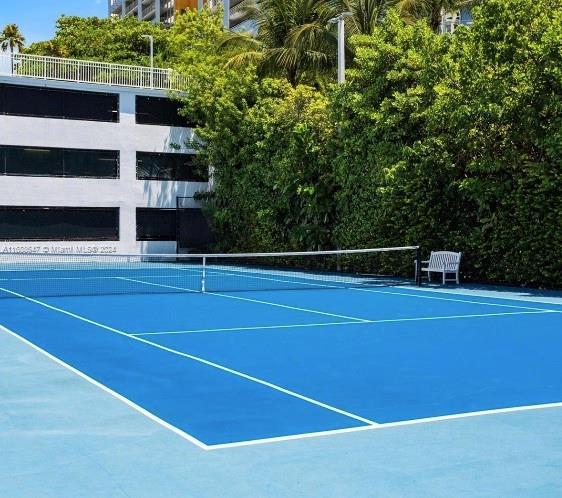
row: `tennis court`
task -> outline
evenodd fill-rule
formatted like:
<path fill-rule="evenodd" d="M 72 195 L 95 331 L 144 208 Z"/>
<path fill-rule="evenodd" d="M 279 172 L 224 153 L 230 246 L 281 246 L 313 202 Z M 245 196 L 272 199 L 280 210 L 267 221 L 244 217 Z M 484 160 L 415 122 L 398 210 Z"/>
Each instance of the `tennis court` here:
<path fill-rule="evenodd" d="M 453 288 L 417 287 L 412 275 L 385 275 L 347 269 L 382 253 L 374 251 L 315 255 L 314 264 L 303 265 L 284 255 L 284 266 L 266 260 L 187 256 L 160 257 L 3 255 L 0 261 L 0 312 L 2 329 L 40 350 L 160 424 L 203 449 L 212 450 L 291 439 L 340 434 L 477 415 L 562 406 L 562 334 L 562 305 L 553 302 L 459 293 Z M 412 264 L 416 248 L 400 248 L 394 252 Z"/>

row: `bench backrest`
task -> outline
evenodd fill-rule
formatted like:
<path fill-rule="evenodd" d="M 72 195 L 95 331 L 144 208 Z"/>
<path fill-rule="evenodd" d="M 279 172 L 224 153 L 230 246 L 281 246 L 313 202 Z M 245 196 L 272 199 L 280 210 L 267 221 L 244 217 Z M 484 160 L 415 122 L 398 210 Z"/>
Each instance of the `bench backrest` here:
<path fill-rule="evenodd" d="M 434 268 L 438 270 L 447 269 L 445 270 L 455 271 L 459 268 L 462 254 L 461 252 L 439 251 L 432 251 L 430 257 L 428 265 L 429 268 Z"/>

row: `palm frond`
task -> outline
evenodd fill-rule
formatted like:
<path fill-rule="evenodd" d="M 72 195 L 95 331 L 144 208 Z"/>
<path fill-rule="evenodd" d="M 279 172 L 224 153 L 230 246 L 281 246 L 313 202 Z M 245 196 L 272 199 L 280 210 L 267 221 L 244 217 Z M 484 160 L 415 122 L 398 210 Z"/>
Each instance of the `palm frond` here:
<path fill-rule="evenodd" d="M 225 65 L 225 67 L 230 68 L 240 68 L 250 65 L 260 66 L 264 57 L 264 53 L 260 51 L 245 51 L 232 56 L 229 59 Z"/>

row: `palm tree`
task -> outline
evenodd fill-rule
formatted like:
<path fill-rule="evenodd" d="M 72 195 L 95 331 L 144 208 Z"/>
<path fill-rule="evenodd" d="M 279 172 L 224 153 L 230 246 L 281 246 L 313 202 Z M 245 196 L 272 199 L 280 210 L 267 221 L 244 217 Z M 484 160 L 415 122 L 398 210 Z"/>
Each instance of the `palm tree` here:
<path fill-rule="evenodd" d="M 222 48 L 234 51 L 229 64 L 239 66 L 250 62 L 255 63 L 262 74 L 284 76 L 294 85 L 302 81 L 307 73 L 320 72 L 333 65 L 336 42 L 333 32 L 327 28 L 332 13 L 326 0 L 246 0 L 241 7 L 245 17 L 253 21 L 258 29 L 255 36 L 245 33 L 226 32 Z"/>
<path fill-rule="evenodd" d="M 342 12 L 348 12 L 352 15 L 346 19 L 346 30 L 348 35 L 363 34 L 371 35 L 377 26 L 382 20 L 387 12 L 396 2 L 396 0 L 328 0 L 332 9 L 336 15 Z"/>
<path fill-rule="evenodd" d="M 10 53 L 10 72 L 13 73 L 14 71 L 14 63 L 13 59 L 14 49 L 18 48 L 18 51 L 22 51 L 24 47 L 25 39 L 16 24 L 7 24 L 4 28 L 0 35 L 0 48 L 3 52 L 9 49 Z"/>
<path fill-rule="evenodd" d="M 9 50 L 12 55 L 16 47 L 18 51 L 22 51 L 25 43 L 25 39 L 21 32 L 16 24 L 7 24 L 4 28 L 0 35 L 0 48 L 4 51 Z"/>

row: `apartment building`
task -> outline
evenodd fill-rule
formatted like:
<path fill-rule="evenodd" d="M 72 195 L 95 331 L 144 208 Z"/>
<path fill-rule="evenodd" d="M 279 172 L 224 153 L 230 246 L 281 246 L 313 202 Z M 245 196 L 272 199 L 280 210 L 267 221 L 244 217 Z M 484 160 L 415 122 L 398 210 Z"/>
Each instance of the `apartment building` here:
<path fill-rule="evenodd" d="M 228 15 L 225 15 L 225 25 L 230 29 L 240 29 L 244 27 L 244 23 L 247 21 L 240 9 L 241 4 L 243 0 L 108 0 L 108 15 L 117 17 L 136 16 L 139 20 L 143 20 L 168 24 L 173 23 L 177 13 L 188 8 L 195 9 L 201 9 L 204 5 L 208 5 L 213 8 L 217 7 L 222 3 Z"/>
<path fill-rule="evenodd" d="M 196 193 L 209 190 L 208 173 L 196 167 L 192 148 L 193 130 L 188 120 L 178 115 L 178 102 L 169 98 L 170 91 L 179 86 L 178 76 L 169 71 L 157 69 L 151 75 L 149 68 L 87 62 L 19 54 L 0 54 L 0 252 L 86 253 L 173 253 L 182 249 L 197 248 L 208 235 L 202 214 L 195 199 Z M 183 236 L 178 238 L 180 225 Z"/>
<path fill-rule="evenodd" d="M 116 16 L 121 17 L 134 16 L 141 20 L 152 21 L 157 22 L 172 23 L 177 12 L 189 8 L 197 8 L 197 0 L 108 0 L 109 16 Z"/>

